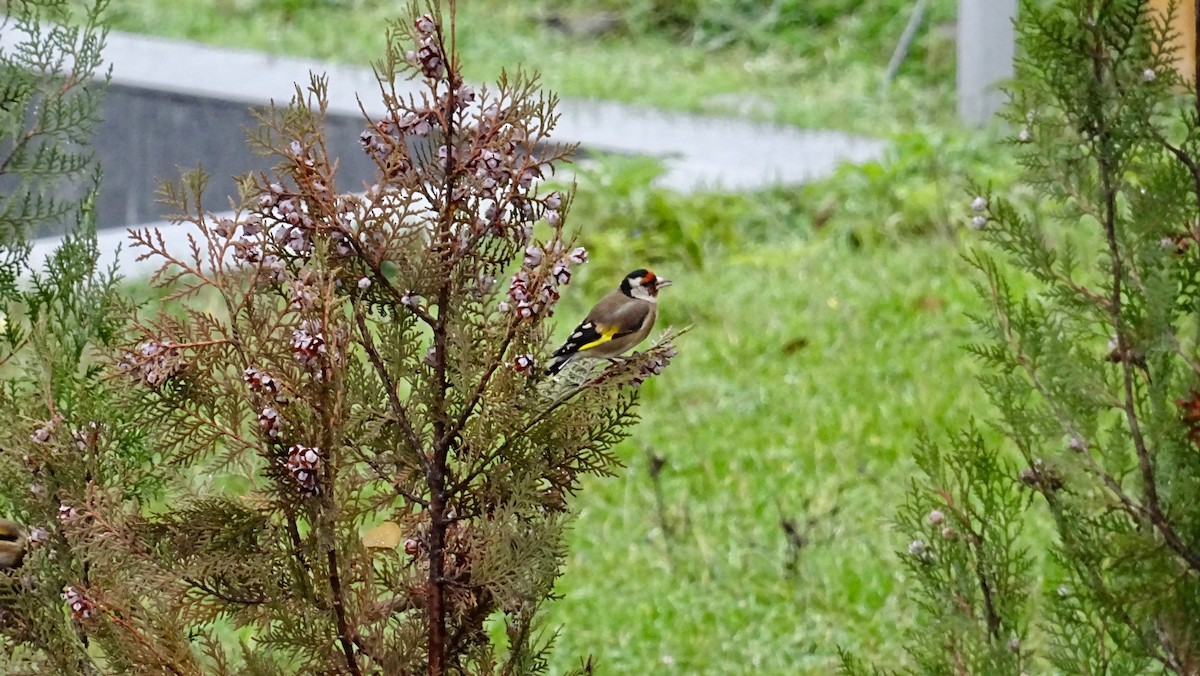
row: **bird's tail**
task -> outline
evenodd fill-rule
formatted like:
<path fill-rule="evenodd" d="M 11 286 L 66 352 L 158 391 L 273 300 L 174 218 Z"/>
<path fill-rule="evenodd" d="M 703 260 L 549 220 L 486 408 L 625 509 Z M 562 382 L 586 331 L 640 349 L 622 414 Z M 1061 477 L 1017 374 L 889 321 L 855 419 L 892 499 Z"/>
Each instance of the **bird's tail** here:
<path fill-rule="evenodd" d="M 575 355 L 562 355 L 554 358 L 551 362 L 546 371 L 547 375 L 554 375 L 559 373 L 571 359 Z"/>

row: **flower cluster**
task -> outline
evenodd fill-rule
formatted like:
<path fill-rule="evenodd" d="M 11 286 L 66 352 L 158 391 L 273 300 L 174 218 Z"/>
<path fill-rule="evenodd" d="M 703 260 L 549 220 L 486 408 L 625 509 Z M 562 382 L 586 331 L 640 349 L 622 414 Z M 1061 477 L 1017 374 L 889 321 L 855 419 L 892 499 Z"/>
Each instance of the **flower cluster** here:
<path fill-rule="evenodd" d="M 308 268 L 303 268 L 291 283 L 291 292 L 289 308 L 296 310 L 310 310 L 315 306 L 315 302 L 318 295 L 318 289 L 312 278 L 314 277 L 312 270 Z"/>
<path fill-rule="evenodd" d="M 270 183 L 259 196 L 257 206 L 261 213 L 254 231 L 256 234 L 264 220 L 278 226 L 270 232 L 277 247 L 291 249 L 292 253 L 298 256 L 306 256 L 312 247 L 309 235 L 313 229 L 315 222 L 307 212 L 299 196 L 292 193 L 279 183 Z M 239 240 L 246 244 L 251 244 L 245 240 Z M 248 258 L 246 262 L 257 262 Z"/>
<path fill-rule="evenodd" d="M 50 536 L 49 532 L 45 528 L 39 527 L 34 527 L 29 531 L 28 538 L 28 542 L 31 549 L 35 548 L 44 544 L 49 540 Z"/>
<path fill-rule="evenodd" d="M 127 352 L 117 363 L 122 371 L 136 376 L 138 380 L 148 387 L 156 387 L 183 370 L 186 364 L 179 352 L 166 341 L 146 341 L 139 344 L 133 352 Z"/>
<path fill-rule="evenodd" d="M 72 428 L 70 431 L 71 438 L 74 443 L 77 450 L 84 451 L 96 444 L 99 436 L 99 424 L 93 421 L 83 428 Z"/>
<path fill-rule="evenodd" d="M 1042 492 L 1054 492 L 1060 490 L 1064 485 L 1062 477 L 1052 468 L 1048 467 L 1040 458 L 1034 460 L 1032 464 L 1019 472 L 1018 477 L 1021 482 Z"/>
<path fill-rule="evenodd" d="M 319 449 L 298 444 L 291 447 L 285 466 L 292 477 L 306 494 L 313 495 L 317 494 L 319 490 L 317 471 L 321 466 L 322 462 Z"/>
<path fill-rule="evenodd" d="M 503 312 L 513 312 L 522 319 L 528 319 L 543 313 L 547 316 L 553 316 L 553 306 L 560 299 L 559 286 L 569 284 L 571 277 L 571 264 L 583 264 L 587 259 L 587 252 L 582 246 L 570 252 L 564 252 L 561 243 L 555 242 L 550 249 L 534 245 L 526 249 L 524 261 L 525 267 L 531 269 L 542 266 L 547 257 L 554 256 L 556 260 L 548 275 L 539 275 L 526 269 L 519 270 L 511 279 L 508 294 L 509 300 L 501 302 L 499 308 Z"/>
<path fill-rule="evenodd" d="M 292 346 L 294 359 L 306 368 L 312 369 L 318 366 L 321 358 L 327 351 L 326 343 L 320 322 L 316 320 L 304 320 L 293 333 Z"/>
<path fill-rule="evenodd" d="M 676 356 L 677 352 L 673 344 L 668 346 L 654 354 L 648 358 L 638 362 L 636 375 L 630 381 L 632 385 L 639 385 L 652 376 L 660 375 L 673 358 Z"/>
<path fill-rule="evenodd" d="M 258 417 L 259 428 L 263 433 L 272 438 L 277 438 L 282 430 L 283 424 L 283 420 L 275 408 L 269 406 L 262 409 Z"/>
<path fill-rule="evenodd" d="M 419 66 L 423 75 L 430 79 L 440 79 L 444 74 L 445 58 L 440 47 L 436 33 L 436 25 L 433 19 L 429 14 L 424 14 L 413 23 L 418 35 L 418 51 L 408 53 L 410 61 Z"/>
<path fill-rule="evenodd" d="M 64 586 L 62 596 L 67 603 L 70 609 L 73 618 L 77 620 L 89 619 L 95 612 L 97 607 L 93 600 L 82 590 L 73 586 Z"/>
<path fill-rule="evenodd" d="M 525 374 L 531 373 L 534 369 L 536 364 L 533 354 L 523 354 L 518 356 L 511 362 L 511 366 L 516 373 Z"/>
<path fill-rule="evenodd" d="M 979 230 L 986 228 L 988 223 L 988 219 L 984 212 L 988 209 L 988 200 L 982 196 L 976 196 L 971 203 L 971 208 L 975 215 L 971 218 L 971 225 L 972 229 Z"/>
<path fill-rule="evenodd" d="M 64 522 L 76 518 L 78 515 L 78 511 L 75 507 L 64 504 L 60 504 L 57 517 L 60 522 Z"/>
<path fill-rule="evenodd" d="M 279 380 L 267 374 L 253 366 L 249 366 L 244 370 L 243 379 L 248 385 L 252 392 L 274 396 L 278 402 L 282 390 L 282 386 Z"/>
<path fill-rule="evenodd" d="M 44 423 L 30 435 L 30 439 L 35 443 L 40 445 L 48 443 L 54 431 L 55 426 L 63 420 L 57 414 Z"/>
<path fill-rule="evenodd" d="M 924 541 L 918 539 L 910 542 L 907 548 L 908 554 L 922 563 L 930 563 L 934 561 L 935 556 Z"/>

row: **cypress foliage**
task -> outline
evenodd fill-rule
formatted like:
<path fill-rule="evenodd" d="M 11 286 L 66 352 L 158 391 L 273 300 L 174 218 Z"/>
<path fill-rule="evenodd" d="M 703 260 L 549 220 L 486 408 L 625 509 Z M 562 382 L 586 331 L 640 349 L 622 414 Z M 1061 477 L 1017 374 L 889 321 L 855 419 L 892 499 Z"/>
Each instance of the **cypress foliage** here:
<path fill-rule="evenodd" d="M 1196 316 L 1200 257 L 1200 103 L 1195 83 L 1183 82 L 1172 68 L 1169 23 L 1136 0 L 1023 1 L 1018 22 L 1020 53 L 1009 112 L 1026 183 L 1041 199 L 1032 213 L 1005 194 L 982 189 L 972 204 L 982 243 L 970 255 L 988 311 L 975 319 L 983 339 L 969 349 L 985 367 L 981 382 L 996 409 L 990 421 L 1008 442 L 1003 447 L 970 430 L 944 445 L 925 443 L 917 459 L 922 471 L 898 521 L 913 542 L 902 555 L 913 576 L 921 629 L 908 638 L 909 655 L 920 673 L 1196 673 L 1200 668 L 1200 436 L 1200 338 Z M 864 674 L 866 666 L 846 655 L 846 671 Z"/>
<path fill-rule="evenodd" d="M 153 230 L 132 233 L 133 244 L 163 265 L 152 281 L 163 296 L 157 307 L 133 309 L 124 324 L 99 322 L 73 309 L 59 319 L 88 327 L 77 406 L 38 405 L 32 375 L 27 398 L 11 401 L 18 421 L 0 456 L 6 505 L 18 522 L 39 525 L 39 544 L 2 576 L 6 671 L 77 673 L 544 674 L 553 639 L 537 622 L 563 563 L 570 500 L 585 475 L 611 475 L 621 464 L 613 450 L 635 422 L 639 386 L 673 357 L 672 333 L 623 360 L 546 377 L 554 305 L 587 255 L 565 227 L 572 195 L 544 183 L 574 149 L 553 144 L 555 97 L 539 94 L 536 78 L 517 73 L 479 91 L 464 83 L 454 54 L 453 4 L 446 23 L 436 8 L 391 28 L 387 56 L 375 65 L 386 115 L 367 120 L 360 141 L 379 172 L 364 192 L 346 192 L 325 142 L 326 79 L 315 75 L 290 103 L 265 110 L 250 143 L 277 160 L 274 171 L 242 177 L 239 209 L 230 217 L 214 215 L 203 201 L 205 177 L 199 170 L 162 189 L 176 220 L 193 231 L 187 251 L 174 250 Z M 401 78 L 416 79 L 422 91 L 407 96 L 394 85 Z"/>

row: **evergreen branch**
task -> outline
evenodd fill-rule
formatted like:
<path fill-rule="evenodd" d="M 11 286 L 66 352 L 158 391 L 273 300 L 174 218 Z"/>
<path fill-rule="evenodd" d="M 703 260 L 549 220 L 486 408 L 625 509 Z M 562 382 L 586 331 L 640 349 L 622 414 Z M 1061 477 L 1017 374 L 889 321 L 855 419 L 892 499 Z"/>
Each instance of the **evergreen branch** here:
<path fill-rule="evenodd" d="M 1162 535 L 1167 545 L 1195 571 L 1200 571 L 1200 553 L 1188 547 L 1182 540 L 1162 510 L 1157 487 L 1153 458 L 1142 431 L 1135 403 L 1133 363 L 1131 359 L 1120 359 L 1124 391 L 1121 405 L 1129 427 L 1137 458 L 1144 493 L 1143 512 Z M 1117 193 L 1115 172 L 1106 153 L 1109 149 L 1110 141 L 1108 128 L 1100 127 L 1097 136 L 1098 149 L 1097 160 L 1103 198 L 1103 227 L 1112 269 L 1109 305 L 1110 317 L 1117 339 L 1117 353 L 1124 356 L 1131 347 L 1125 334 L 1122 313 L 1122 285 L 1124 277 L 1124 259 L 1117 239 Z M 1104 57 L 1093 51 L 1094 73 L 1097 81 L 1101 81 Z"/>
<path fill-rule="evenodd" d="M 980 522 L 978 533 L 972 526 L 971 514 L 968 510 L 959 508 L 950 493 L 943 489 L 937 490 L 947 507 L 967 529 L 967 541 L 972 551 L 974 560 L 973 570 L 983 598 L 985 607 L 985 616 L 989 637 L 994 641 L 999 640 L 1002 620 L 997 611 L 993 599 L 993 593 L 988 576 L 984 569 L 985 555 L 983 548 L 982 534 L 986 528 L 986 522 Z"/>
<path fill-rule="evenodd" d="M 1051 493 L 1045 493 L 1049 509 L 1059 524 L 1059 530 L 1063 535 L 1063 546 L 1075 555 L 1067 559 L 1071 567 L 1077 575 L 1087 580 L 1091 592 L 1097 595 L 1103 602 L 1106 609 L 1110 612 L 1140 640 L 1152 658 L 1169 668 L 1173 657 L 1160 652 L 1164 646 L 1147 643 L 1143 628 L 1126 610 L 1126 604 L 1115 595 L 1106 582 L 1103 576 L 1092 566 L 1087 565 L 1086 559 L 1076 551 L 1080 544 L 1073 530 L 1064 526 L 1066 515 L 1056 496 Z M 1099 630 L 1119 641 L 1119 637 L 1114 636 L 1106 622 Z"/>
<path fill-rule="evenodd" d="M 451 436 L 461 434 L 475 408 L 481 400 L 493 375 L 503 362 L 505 353 L 515 335 L 519 319 L 511 318 L 508 324 L 508 329 L 505 336 L 496 352 L 496 356 L 490 361 L 477 386 L 467 401 L 458 417 L 449 428 L 447 432 Z M 448 440 L 439 440 L 439 443 L 448 442 Z"/>
<path fill-rule="evenodd" d="M 135 640 L 151 653 L 159 663 L 163 667 L 177 676 L 184 676 L 185 672 L 161 654 L 149 640 L 134 626 L 122 618 L 114 611 L 106 608 L 108 617 L 115 623 L 123 628 L 131 634 Z"/>
<path fill-rule="evenodd" d="M 339 640 L 341 644 L 348 668 L 351 674 L 355 676 L 361 676 L 362 673 L 355 657 L 354 643 L 350 629 L 347 622 L 345 610 L 345 599 L 340 579 L 336 546 L 331 545 L 326 548 L 329 570 L 329 581 L 333 599 L 332 604 L 335 616 Z"/>
<path fill-rule="evenodd" d="M 363 346 L 387 394 L 392 412 L 405 435 L 414 453 L 422 460 L 423 464 L 427 462 L 427 457 L 419 438 L 411 422 L 404 404 L 400 401 L 397 389 L 379 352 L 375 345 L 364 314 L 360 305 L 356 304 L 354 309 L 356 323 L 360 332 Z"/>
<path fill-rule="evenodd" d="M 445 568 L 445 548 L 448 523 L 447 514 L 447 461 L 451 440 L 448 435 L 447 389 L 447 327 L 450 314 L 450 291 L 454 283 L 452 274 L 444 274 L 438 292 L 438 315 L 433 329 L 435 382 L 432 413 L 435 441 L 431 461 L 426 473 L 430 494 L 430 515 L 428 591 L 428 672 L 430 676 L 442 676 L 446 667 L 447 618 Z M 438 247 L 444 246 L 451 234 L 455 208 L 453 198 L 455 156 L 452 147 L 455 132 L 454 117 L 457 97 L 454 64 L 445 63 L 448 85 L 444 104 L 436 109 L 443 132 L 442 142 L 446 150 L 440 216 L 435 242 Z M 444 36 L 440 22 L 435 25 L 435 37 L 442 59 L 446 53 Z"/>
<path fill-rule="evenodd" d="M 1029 379 L 1035 390 L 1040 394 L 1062 426 L 1074 437 L 1081 436 L 1069 416 L 1061 407 L 1046 385 L 1042 381 L 1037 370 L 1026 353 L 1011 323 L 1006 309 L 1000 307 L 1001 299 L 1003 295 L 997 284 L 994 269 L 988 275 L 989 292 L 996 304 L 996 315 L 1000 323 L 1000 328 L 1017 363 Z M 1144 509 L 1126 493 L 1118 481 L 1100 465 L 1091 453 L 1084 453 L 1084 458 L 1089 464 L 1090 469 L 1120 501 L 1126 513 L 1137 521 L 1143 521 Z"/>
<path fill-rule="evenodd" d="M 297 579 L 300 585 L 302 597 L 316 602 L 317 598 L 309 586 L 309 578 L 312 574 L 312 568 L 303 550 L 302 542 L 299 532 L 295 513 L 289 509 L 286 513 L 287 528 L 294 555 L 301 568 L 298 572 Z"/>
<path fill-rule="evenodd" d="M 376 462 L 369 458 L 365 452 L 351 439 L 348 438 L 342 441 L 346 446 L 355 452 L 361 461 L 368 465 L 376 474 L 380 480 L 392 486 L 396 493 L 410 502 L 420 506 L 425 509 L 429 509 L 429 502 L 426 500 L 417 496 L 402 486 L 400 482 L 389 478 L 383 468 Z"/>
<path fill-rule="evenodd" d="M 259 605 L 268 601 L 267 597 L 263 594 L 253 598 L 240 598 L 229 595 L 217 589 L 215 586 L 209 585 L 196 578 L 190 577 L 183 577 L 182 580 L 187 584 L 198 590 L 227 603 L 234 605 Z"/>

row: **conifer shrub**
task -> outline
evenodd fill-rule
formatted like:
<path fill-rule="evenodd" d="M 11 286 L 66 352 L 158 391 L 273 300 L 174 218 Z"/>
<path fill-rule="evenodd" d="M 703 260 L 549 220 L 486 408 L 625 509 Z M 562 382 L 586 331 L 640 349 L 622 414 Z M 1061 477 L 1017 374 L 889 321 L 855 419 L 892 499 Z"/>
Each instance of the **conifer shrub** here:
<path fill-rule="evenodd" d="M 1026 184 L 1042 197 L 1038 210 L 1020 209 L 1007 195 L 981 188 L 972 202 L 972 224 L 982 240 L 967 257 L 976 269 L 986 311 L 974 318 L 982 340 L 969 348 L 984 367 L 981 383 L 994 406 L 987 429 L 969 428 L 945 443 L 924 439 L 916 458 L 921 471 L 897 520 L 910 542 L 900 554 L 912 580 L 910 597 L 919 612 L 906 644 L 912 666 L 921 673 L 1196 673 L 1200 668 L 1200 458 L 1200 336 L 1196 313 L 1200 255 L 1200 102 L 1194 82 L 1183 82 L 1173 68 L 1169 23 L 1136 0 L 1022 2 L 1018 22 L 1020 53 L 1009 113 Z M 847 653 L 843 665 L 851 673 L 865 673 L 868 666 Z"/>
<path fill-rule="evenodd" d="M 326 79 L 316 75 L 289 103 L 264 110 L 250 142 L 278 161 L 273 171 L 243 177 L 237 212 L 221 217 L 203 200 L 204 174 L 195 171 L 162 191 L 178 222 L 193 228 L 187 250 L 173 250 L 154 229 L 130 235 L 142 254 L 163 264 L 152 280 L 166 300 L 131 314 L 119 348 L 98 366 L 101 382 L 117 391 L 122 422 L 41 414 L 23 422 L 24 447 L 38 446 L 63 487 L 51 545 L 3 578 L 22 598 L 2 606 L 13 625 L 32 629 L 5 633 L 13 664 L 49 665 L 64 673 L 131 672 L 175 673 L 520 674 L 545 672 L 554 634 L 537 622 L 563 564 L 570 500 L 584 476 L 612 474 L 621 464 L 613 449 L 635 423 L 639 386 L 673 358 L 672 330 L 642 352 L 556 377 L 546 376 L 555 303 L 587 256 L 565 225 L 572 195 L 544 185 L 573 149 L 552 142 L 555 98 L 538 92 L 537 79 L 518 72 L 480 90 L 464 83 L 454 48 L 453 2 L 445 22 L 437 7 L 390 28 L 386 56 L 375 66 L 386 115 L 367 119 L 360 143 L 379 171 L 369 186 L 341 186 L 325 141 Z M 30 470 L 8 461 L 5 483 L 28 492 Z M 26 572 L 53 569 L 65 580 L 54 589 Z M 55 626 L 57 643 L 40 640 L 33 619 Z M 396 82 L 414 78 L 421 91 L 408 95 Z M 65 551 L 79 564 L 53 567 Z"/>

